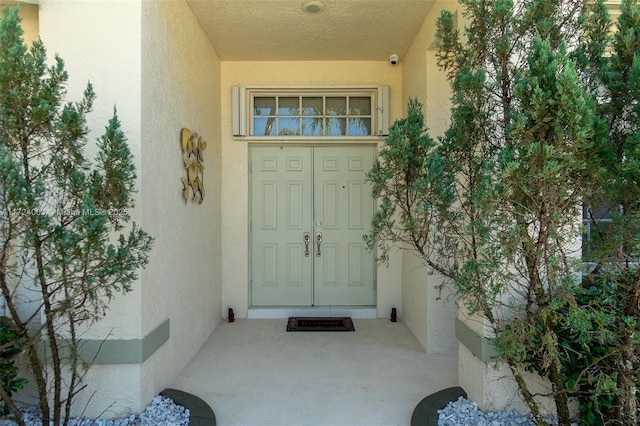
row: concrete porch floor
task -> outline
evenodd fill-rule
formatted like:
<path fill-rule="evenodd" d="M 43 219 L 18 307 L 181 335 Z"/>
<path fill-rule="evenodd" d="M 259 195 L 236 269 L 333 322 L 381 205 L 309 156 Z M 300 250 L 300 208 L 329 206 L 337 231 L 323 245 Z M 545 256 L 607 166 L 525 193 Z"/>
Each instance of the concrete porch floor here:
<path fill-rule="evenodd" d="M 457 354 L 440 355 L 426 354 L 406 326 L 402 322 L 393 323 L 386 319 L 354 319 L 355 332 L 286 332 L 287 319 L 239 319 L 232 323 L 221 323 L 186 369 L 182 372 L 172 387 L 194 394 L 209 404 L 214 411 L 219 426 L 352 426 L 361 425 L 374 426 L 409 425 L 414 407 L 426 396 L 445 388 L 457 385 Z"/>

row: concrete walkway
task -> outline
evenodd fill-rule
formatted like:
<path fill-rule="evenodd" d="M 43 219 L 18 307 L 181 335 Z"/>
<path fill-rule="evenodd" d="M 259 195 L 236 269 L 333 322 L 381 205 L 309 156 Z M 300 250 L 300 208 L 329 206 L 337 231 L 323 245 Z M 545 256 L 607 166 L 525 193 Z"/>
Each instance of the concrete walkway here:
<path fill-rule="evenodd" d="M 220 324 L 200 351 L 172 386 L 200 397 L 214 409 L 218 426 L 330 426 L 365 426 L 409 425 L 413 410 L 423 397 L 445 388 L 457 385 L 457 355 L 427 355 L 404 324 L 382 319 L 354 319 L 355 332 L 286 332 L 286 320 L 240 319 L 235 322 Z"/>

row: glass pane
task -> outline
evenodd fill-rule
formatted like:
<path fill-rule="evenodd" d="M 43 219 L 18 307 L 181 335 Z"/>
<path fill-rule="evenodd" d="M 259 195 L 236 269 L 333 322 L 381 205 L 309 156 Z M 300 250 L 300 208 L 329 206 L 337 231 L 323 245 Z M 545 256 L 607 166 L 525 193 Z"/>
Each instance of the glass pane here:
<path fill-rule="evenodd" d="M 592 204 L 593 211 L 591 212 L 596 220 L 611 219 L 613 218 L 613 213 L 617 210 L 615 204 L 610 202 L 603 202 Z M 591 219 L 591 215 L 589 211 L 588 206 L 584 205 L 583 208 L 583 219 L 589 220 Z"/>
<path fill-rule="evenodd" d="M 366 136 L 371 135 L 371 118 L 349 118 L 349 136 Z"/>
<path fill-rule="evenodd" d="M 266 136 L 275 136 L 275 127 L 274 123 L 275 119 L 273 118 L 268 118 L 254 118 L 253 123 L 253 127 L 254 135 L 259 136 L 265 135 Z"/>
<path fill-rule="evenodd" d="M 611 250 L 611 242 L 615 227 L 612 222 L 599 222 L 597 225 L 587 224 L 584 229 L 582 245 L 582 250 L 583 260 L 590 261 L 596 260 L 602 256 L 603 256 L 603 249 L 607 251 Z"/>
<path fill-rule="evenodd" d="M 371 97 L 349 97 L 349 115 L 371 115 Z"/>
<path fill-rule="evenodd" d="M 302 135 L 306 135 L 321 136 L 322 134 L 322 123 L 323 119 L 319 117 L 317 118 L 302 118 Z"/>
<path fill-rule="evenodd" d="M 284 136 L 299 135 L 300 133 L 299 129 L 300 123 L 300 118 L 278 118 L 278 136 Z"/>
<path fill-rule="evenodd" d="M 327 128 L 326 135 L 334 136 L 346 135 L 346 128 L 347 122 L 346 118 L 331 118 L 327 120 Z"/>
<path fill-rule="evenodd" d="M 302 97 L 302 115 L 314 115 L 319 116 L 323 114 L 323 97 Z"/>
<path fill-rule="evenodd" d="M 346 115 L 346 97 L 326 97 L 326 115 Z"/>
<path fill-rule="evenodd" d="M 299 97 L 280 97 L 278 100 L 278 115 L 292 116 L 299 115 Z"/>
<path fill-rule="evenodd" d="M 275 115 L 275 108 L 276 104 L 275 97 L 254 97 L 254 110 L 253 114 L 256 116 L 263 115 Z"/>
<path fill-rule="evenodd" d="M 373 132 L 372 126 L 374 121 L 373 100 L 372 96 L 364 93 L 353 96 L 336 94 L 327 96 L 314 93 L 296 96 L 289 94 L 278 96 L 261 95 L 253 97 L 253 123 L 255 136 L 291 136 L 295 135 L 314 136 L 371 136 Z"/>

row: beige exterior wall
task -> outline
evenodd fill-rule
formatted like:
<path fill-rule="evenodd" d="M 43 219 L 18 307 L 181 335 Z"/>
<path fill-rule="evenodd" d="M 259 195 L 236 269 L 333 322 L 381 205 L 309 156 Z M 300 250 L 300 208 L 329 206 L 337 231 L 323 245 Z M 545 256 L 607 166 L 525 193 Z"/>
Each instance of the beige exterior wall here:
<path fill-rule="evenodd" d="M 249 305 L 248 211 L 248 141 L 232 137 L 232 85 L 388 85 L 390 89 L 390 121 L 401 116 L 402 66 L 391 66 L 387 61 L 373 62 L 343 61 L 329 62 L 289 62 L 222 62 L 221 102 L 222 108 L 222 213 L 223 233 L 222 237 L 223 293 L 223 310 L 232 307 L 237 317 L 246 317 Z M 397 275 L 399 257 L 395 257 L 388 268 L 378 267 L 378 285 L 377 300 L 378 316 L 388 318 L 392 307 L 400 307 L 401 285 Z"/>
<path fill-rule="evenodd" d="M 141 186 L 140 173 L 141 164 L 140 153 L 141 144 L 140 135 L 140 73 L 141 69 L 140 46 L 140 4 L 133 2 L 128 3 L 59 1 L 42 0 L 40 4 L 40 35 L 46 47 L 50 62 L 56 53 L 64 60 L 66 69 L 69 75 L 67 101 L 76 101 L 80 99 L 88 81 L 92 84 L 97 96 L 93 110 L 87 117 L 87 123 L 91 131 L 88 136 L 87 155 L 91 158 L 95 149 L 95 141 L 103 132 L 108 120 L 112 117 L 115 106 L 133 155 L 138 174 L 137 189 Z M 116 338 L 137 338 L 141 335 L 139 310 L 141 293 L 138 285 L 134 285 L 134 291 L 123 297 L 116 297 L 107 320 L 96 325 L 88 334 L 94 338 L 105 338 L 109 335 Z M 130 212 L 133 220 L 140 223 L 141 213 L 138 200 L 137 207 Z M 122 43 L 127 43 L 128 49 L 118 48 Z M 64 25 L 71 22 L 75 25 Z"/>
<path fill-rule="evenodd" d="M 64 60 L 69 76 L 67 101 L 76 101 L 80 99 L 88 81 L 92 83 L 97 96 L 92 113 L 88 117 L 89 135 L 88 155 L 92 158 L 91 147 L 102 133 L 116 106 L 121 123 L 134 157 L 137 170 L 141 170 L 141 76 L 140 31 L 141 7 L 139 2 L 119 2 L 97 1 L 87 2 L 42 0 L 40 4 L 39 17 L 40 36 L 45 45 L 51 61 L 55 52 Z M 89 372 L 87 382 L 97 384 L 94 389 L 83 392 L 77 400 L 76 407 L 80 410 L 95 389 L 96 393 L 89 407 L 87 415 L 98 414 L 117 400 L 116 415 L 139 410 L 141 404 L 139 388 L 141 384 L 140 365 L 124 365 L 117 368 L 97 366 Z M 98 339 L 141 339 L 141 283 L 134 283 L 132 293 L 116 297 L 106 318 L 90 329 L 83 337 Z M 134 221 L 141 223 L 141 211 L 138 207 L 130 213 Z M 129 383 L 127 387 L 115 386 L 116 383 Z M 141 189 L 141 179 L 138 178 L 137 188 Z"/>
<path fill-rule="evenodd" d="M 142 40 L 141 181 L 140 200 L 142 225 L 156 238 L 149 266 L 141 274 L 141 329 L 143 337 L 170 318 L 170 339 L 141 366 L 141 403 L 146 404 L 160 391 L 172 384 L 176 377 L 197 352 L 221 319 L 221 221 L 220 198 L 221 176 L 220 149 L 220 60 L 186 3 L 182 1 L 142 1 Z M 205 197 L 202 204 L 183 201 L 181 177 L 185 177 L 179 133 L 183 127 L 199 133 L 208 144 L 204 154 L 204 181 Z"/>
<path fill-rule="evenodd" d="M 454 322 L 457 309 L 453 300 L 444 301 L 448 293 L 443 293 L 443 300 L 438 300 L 439 295 L 435 287 L 442 283 L 442 278 L 431 274 L 422 261 L 415 253 L 409 249 L 403 253 L 402 270 L 402 319 L 428 353 L 455 353 L 458 345 L 454 330 Z M 403 114 L 406 114 L 406 106 L 410 98 L 416 98 L 422 103 L 427 125 L 433 138 L 442 135 L 447 128 L 449 122 L 450 94 L 449 85 L 443 73 L 437 67 L 435 55 L 435 22 L 442 9 L 456 10 L 457 2 L 437 2 L 426 18 L 418 34 L 402 60 L 403 66 Z"/>
<path fill-rule="evenodd" d="M 514 410 L 525 414 L 530 411 L 520 395 L 517 384 L 507 365 L 483 362 L 464 346 L 460 343 L 459 356 L 459 377 L 460 385 L 467 392 L 469 400 L 476 402 L 482 411 Z M 529 389 L 535 397 L 543 413 L 555 414 L 555 406 L 552 398 L 543 396 L 552 393 L 551 384 L 536 374 L 529 374 L 525 373 L 523 377 L 528 384 Z"/>
<path fill-rule="evenodd" d="M 220 215 L 220 60 L 184 1 L 90 1 L 42 0 L 40 4 L 40 33 L 51 58 L 55 51 L 63 58 L 69 73 L 68 101 L 79 100 L 88 80 L 93 84 L 97 99 L 88 122 L 90 129 L 88 150 L 90 157 L 93 143 L 102 132 L 115 106 L 135 159 L 138 177 L 136 207 L 130 216 L 156 239 L 148 267 L 140 273 L 131 293 L 116 297 L 106 318 L 92 327 L 83 337 L 88 339 L 141 340 L 168 319 L 170 323 L 170 338 L 142 364 L 93 365 L 86 382 L 92 385 L 77 398 L 76 410 L 82 411 L 87 399 L 95 392 L 85 414 L 93 418 L 109 408 L 103 416 L 118 417 L 142 410 L 157 393 L 170 384 L 199 349 L 221 319 Z M 183 203 L 180 177 L 185 176 L 180 143 L 180 133 L 182 126 L 198 132 L 209 142 L 205 156 L 204 184 L 206 195 L 203 204 Z"/>

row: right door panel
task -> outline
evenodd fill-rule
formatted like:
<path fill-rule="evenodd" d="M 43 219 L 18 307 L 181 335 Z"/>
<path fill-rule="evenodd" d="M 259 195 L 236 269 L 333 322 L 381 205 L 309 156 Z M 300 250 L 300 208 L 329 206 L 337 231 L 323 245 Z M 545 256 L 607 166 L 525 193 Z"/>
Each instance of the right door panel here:
<path fill-rule="evenodd" d="M 373 147 L 316 147 L 314 151 L 314 208 L 316 255 L 314 266 L 314 305 L 374 305 L 374 255 L 367 250 L 363 237 L 369 230 L 373 211 L 373 201 L 370 187 L 365 181 L 365 173 L 372 168 L 374 157 Z M 321 233 L 320 256 L 317 256 L 318 233 Z"/>

